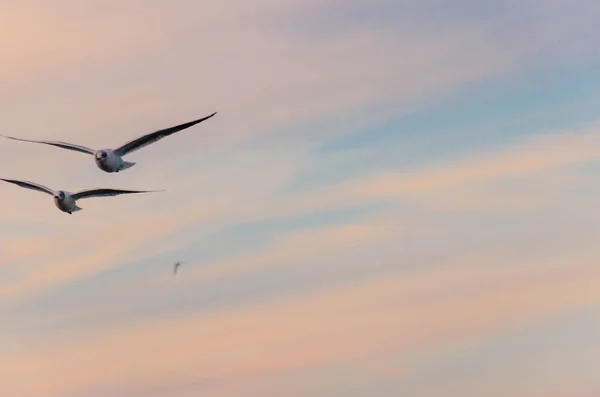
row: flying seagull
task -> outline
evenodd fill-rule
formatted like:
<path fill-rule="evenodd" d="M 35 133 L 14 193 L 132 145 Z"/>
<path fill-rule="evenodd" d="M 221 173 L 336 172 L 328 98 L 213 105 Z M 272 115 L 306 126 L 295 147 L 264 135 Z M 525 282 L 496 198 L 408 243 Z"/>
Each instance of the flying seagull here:
<path fill-rule="evenodd" d="M 183 262 L 179 261 L 181 262 L 176 262 L 174 265 L 174 274 L 176 274 L 179 266 L 184 263 L 186 262 Z"/>
<path fill-rule="evenodd" d="M 96 150 L 83 146 L 63 142 L 53 141 L 40 141 L 17 138 L 0 134 L 1 137 L 19 141 L 50 145 L 65 149 L 93 155 L 97 166 L 102 170 L 108 173 L 118 172 L 130 168 L 137 163 L 124 161 L 122 157 L 170 135 L 190 127 L 214 116 L 216 112 L 209 116 L 176 126 L 156 131 L 143 136 L 129 142 L 116 149 L 104 149 Z"/>
<path fill-rule="evenodd" d="M 7 179 L 0 178 L 0 180 L 10 183 L 12 183 L 24 188 L 38 191 L 52 195 L 54 198 L 54 202 L 57 208 L 63 212 L 71 214 L 82 209 L 76 205 L 76 200 L 94 197 L 104 197 L 115 196 L 123 194 L 157 192 L 159 191 L 145 191 L 119 190 L 102 188 L 85 190 L 75 193 L 71 193 L 63 190 L 55 191 L 45 186 L 31 182 Z"/>

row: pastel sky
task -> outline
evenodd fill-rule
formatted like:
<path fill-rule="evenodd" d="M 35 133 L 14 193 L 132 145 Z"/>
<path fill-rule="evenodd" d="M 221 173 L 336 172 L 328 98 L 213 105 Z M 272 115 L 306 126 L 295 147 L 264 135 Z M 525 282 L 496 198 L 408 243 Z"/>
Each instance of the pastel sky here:
<path fill-rule="evenodd" d="M 331 397 L 439 397 L 588 397 L 600 395 L 600 212 L 596 210 L 600 197 L 600 2 L 548 0 L 218 0 L 127 0 L 6 0 L 0 2 L 0 133 L 26 138 L 61 140 L 97 148 L 117 146 L 140 135 L 218 112 L 214 118 L 127 156 L 138 165 L 121 174 L 106 174 L 96 168 L 91 157 L 46 146 L 0 140 L 0 175 L 73 191 L 95 187 L 166 190 L 155 194 L 81 201 L 84 210 L 70 216 L 57 210 L 49 196 L 2 183 L 0 190 L 0 395 L 15 397 Z M 171 267 L 176 260 L 188 261 L 174 277 Z"/>

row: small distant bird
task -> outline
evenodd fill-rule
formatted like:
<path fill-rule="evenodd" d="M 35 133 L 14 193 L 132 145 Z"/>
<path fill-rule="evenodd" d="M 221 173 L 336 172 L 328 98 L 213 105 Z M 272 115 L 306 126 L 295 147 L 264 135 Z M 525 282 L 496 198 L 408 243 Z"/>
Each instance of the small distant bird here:
<path fill-rule="evenodd" d="M 186 262 L 183 262 L 179 261 L 174 264 L 174 274 L 176 274 L 180 265 Z"/>
<path fill-rule="evenodd" d="M 39 191 L 53 196 L 56 207 L 63 212 L 70 214 L 83 209 L 76 205 L 76 200 L 97 197 L 105 197 L 136 193 L 160 192 L 158 190 L 150 191 L 119 190 L 102 188 L 85 190 L 75 193 L 71 193 L 63 190 L 55 191 L 45 186 L 31 182 L 0 178 L 0 180 L 17 185 L 23 188 Z"/>
<path fill-rule="evenodd" d="M 126 162 L 121 158 L 125 155 L 131 153 L 161 139 L 177 132 L 188 128 L 212 117 L 217 113 L 215 113 L 200 119 L 176 126 L 160 130 L 143 136 L 127 143 L 116 149 L 106 149 L 94 150 L 87 147 L 58 141 L 40 141 L 17 138 L 0 134 L 2 137 L 14 140 L 26 142 L 50 145 L 65 149 L 79 152 L 94 155 L 97 167 L 108 173 L 123 171 L 137 164 L 133 162 Z"/>

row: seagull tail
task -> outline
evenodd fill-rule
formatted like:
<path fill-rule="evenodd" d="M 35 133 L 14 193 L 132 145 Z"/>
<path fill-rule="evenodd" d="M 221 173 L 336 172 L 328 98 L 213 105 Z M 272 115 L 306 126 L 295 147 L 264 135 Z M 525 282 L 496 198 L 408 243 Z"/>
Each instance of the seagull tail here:
<path fill-rule="evenodd" d="M 73 212 L 79 211 L 83 209 L 81 208 L 80 207 L 76 205 L 72 211 Z"/>
<path fill-rule="evenodd" d="M 132 167 L 137 163 L 133 162 L 127 162 L 125 160 L 119 169 L 119 171 L 125 170 Z"/>

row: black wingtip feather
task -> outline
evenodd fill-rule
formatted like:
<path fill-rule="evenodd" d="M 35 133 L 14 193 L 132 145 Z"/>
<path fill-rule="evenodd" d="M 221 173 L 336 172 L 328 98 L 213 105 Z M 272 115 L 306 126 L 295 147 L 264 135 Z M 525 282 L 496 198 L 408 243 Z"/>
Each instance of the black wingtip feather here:
<path fill-rule="evenodd" d="M 206 120 L 213 117 L 213 116 L 217 114 L 217 112 L 212 113 L 212 114 L 188 123 L 191 126 Z"/>
<path fill-rule="evenodd" d="M 192 121 L 171 127 L 156 131 L 133 140 L 123 145 L 117 149 L 115 149 L 115 153 L 120 156 L 122 156 L 140 149 L 167 136 L 171 135 L 177 132 L 193 126 L 214 116 L 218 112 L 215 112 L 208 116 Z"/>

